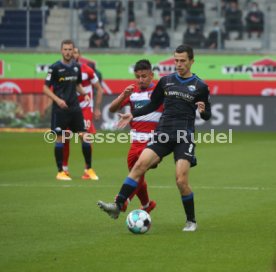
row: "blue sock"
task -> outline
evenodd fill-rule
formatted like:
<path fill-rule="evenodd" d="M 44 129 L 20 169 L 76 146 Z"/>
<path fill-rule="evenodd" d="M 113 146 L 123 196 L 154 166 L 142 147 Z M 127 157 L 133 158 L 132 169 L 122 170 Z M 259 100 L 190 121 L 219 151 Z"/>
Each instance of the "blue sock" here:
<path fill-rule="evenodd" d="M 62 170 L 63 154 L 63 148 L 64 144 L 62 143 L 56 142 L 55 145 L 54 153 L 55 153 L 56 164 L 58 169 L 58 172 L 61 172 Z"/>
<path fill-rule="evenodd" d="M 192 192 L 191 194 L 184 196 L 181 197 L 183 205 L 186 215 L 187 221 L 189 221 L 196 222 L 195 218 L 194 203 L 194 195 Z"/>
<path fill-rule="evenodd" d="M 86 142 L 82 142 L 82 152 L 85 160 L 86 168 L 86 169 L 90 169 L 92 164 L 92 151 L 91 146 L 90 144 Z"/>
<path fill-rule="evenodd" d="M 122 207 L 124 203 L 129 197 L 136 189 L 138 185 L 138 182 L 129 177 L 127 177 L 124 182 L 121 188 L 117 198 L 116 197 L 116 202 L 120 208 Z"/>

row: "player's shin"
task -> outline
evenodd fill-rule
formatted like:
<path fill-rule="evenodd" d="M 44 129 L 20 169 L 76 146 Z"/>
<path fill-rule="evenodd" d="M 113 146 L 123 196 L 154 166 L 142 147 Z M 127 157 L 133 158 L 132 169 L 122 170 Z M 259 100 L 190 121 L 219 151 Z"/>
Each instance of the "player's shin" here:
<path fill-rule="evenodd" d="M 116 199 L 116 204 L 118 205 L 121 210 L 125 202 L 133 193 L 136 189 L 138 185 L 138 182 L 129 177 L 127 177 L 124 182 Z"/>
<path fill-rule="evenodd" d="M 194 203 L 194 194 L 192 193 L 188 194 L 190 195 L 186 195 L 181 197 L 182 199 L 183 206 L 186 214 L 187 220 L 188 221 L 192 222 L 196 222 L 195 216 Z"/>
<path fill-rule="evenodd" d="M 63 171 L 67 172 L 69 171 L 68 166 L 69 157 L 70 149 L 69 140 L 66 140 L 64 144 L 63 151 Z"/>
<path fill-rule="evenodd" d="M 56 162 L 58 170 L 58 172 L 61 172 L 62 170 L 63 154 L 63 146 L 64 144 L 60 142 L 56 142 L 55 146 L 55 150 L 54 150 Z"/>
<path fill-rule="evenodd" d="M 149 204 L 149 198 L 147 188 L 147 184 L 145 180 L 144 181 L 144 177 L 142 177 L 139 182 L 139 183 L 136 194 L 140 201 L 142 206 L 145 206 Z"/>
<path fill-rule="evenodd" d="M 82 145 L 82 150 L 85 161 L 86 167 L 86 169 L 90 169 L 91 168 L 92 160 L 92 153 L 91 144 L 86 142 L 83 142 Z"/>

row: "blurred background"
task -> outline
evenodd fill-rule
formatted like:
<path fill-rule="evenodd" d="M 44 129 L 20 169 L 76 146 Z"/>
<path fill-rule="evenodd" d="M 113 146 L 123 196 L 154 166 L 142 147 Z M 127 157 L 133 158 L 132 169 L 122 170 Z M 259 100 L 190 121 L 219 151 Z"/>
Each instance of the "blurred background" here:
<path fill-rule="evenodd" d="M 201 128 L 216 127 L 223 129 L 233 128 L 240 130 L 275 130 L 275 110 L 271 110 L 275 104 L 276 86 L 276 27 L 276 16 L 276 0 L 212 0 L 208 1 L 192 0 L 120 0 L 92 0 L 88 1 L 74 0 L 65 1 L 31 0 L 0 0 L 0 127 L 44 128 L 49 126 L 49 115 L 51 101 L 42 94 L 42 87 L 48 66 L 60 58 L 60 44 L 63 39 L 72 38 L 83 53 L 83 61 L 93 64 L 102 77 L 102 82 L 105 92 L 103 107 L 103 119 L 97 124 L 98 128 L 113 129 L 119 116 L 108 113 L 108 103 L 129 84 L 133 82 L 133 64 L 141 58 L 147 58 L 152 62 L 156 80 L 162 76 L 175 71 L 172 54 L 176 46 L 186 43 L 195 48 L 196 59 L 193 71 L 209 83 L 212 96 L 214 118 L 207 125 L 197 121 Z"/>
<path fill-rule="evenodd" d="M 84 49 L 95 48 L 108 48 L 108 50 L 121 50 L 125 47 L 140 49 L 144 51 L 173 48 L 183 42 L 191 43 L 195 48 L 225 50 L 235 50 L 249 52 L 261 50 L 276 50 L 276 31 L 274 27 L 275 23 L 276 2 L 272 0 L 212 0 L 208 1 L 194 0 L 141 0 L 137 1 L 127 0 L 92 0 L 88 1 L 74 0 L 60 1 L 36 0 L 0 0 L 0 44 L 2 49 L 14 48 L 51 49 L 59 49 L 60 39 L 71 38 L 75 40 L 77 45 Z M 127 34 L 139 30 L 136 43 L 129 40 Z M 108 37 L 105 43 L 94 43 L 96 36 L 103 37 L 106 33 Z M 159 41 L 162 35 L 163 43 Z"/>

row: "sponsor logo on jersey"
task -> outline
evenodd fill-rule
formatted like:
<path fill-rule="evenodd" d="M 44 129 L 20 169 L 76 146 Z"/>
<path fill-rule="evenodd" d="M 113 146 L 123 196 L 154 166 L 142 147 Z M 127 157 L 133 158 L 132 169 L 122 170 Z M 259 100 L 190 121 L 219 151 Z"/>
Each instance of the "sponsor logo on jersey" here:
<path fill-rule="evenodd" d="M 188 90 L 192 92 L 193 92 L 197 89 L 196 88 L 194 85 L 191 85 L 187 86 Z"/>
<path fill-rule="evenodd" d="M 66 81 L 76 81 L 77 80 L 77 76 L 70 76 L 66 77 L 61 77 L 59 78 L 59 82 Z"/>
<path fill-rule="evenodd" d="M 135 101 L 134 104 L 134 108 L 137 109 L 141 108 L 146 105 L 151 101 L 147 100 L 142 100 L 140 101 Z"/>
<path fill-rule="evenodd" d="M 176 90 L 170 91 L 171 90 L 167 91 L 164 92 L 166 96 L 172 96 L 174 97 L 183 99 L 188 101 L 192 101 L 194 100 L 194 96 L 190 95 L 191 94 L 180 92 L 182 91 L 174 91 Z"/>

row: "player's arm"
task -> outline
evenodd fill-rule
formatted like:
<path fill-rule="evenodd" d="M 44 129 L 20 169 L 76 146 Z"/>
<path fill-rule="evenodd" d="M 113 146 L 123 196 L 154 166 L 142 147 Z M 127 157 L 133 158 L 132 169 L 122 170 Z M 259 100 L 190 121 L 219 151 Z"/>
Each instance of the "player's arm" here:
<path fill-rule="evenodd" d="M 81 84 L 79 83 L 78 85 L 77 83 L 76 90 L 79 94 L 84 96 L 85 101 L 89 101 L 88 102 L 90 101 L 90 97 L 86 94 Z"/>
<path fill-rule="evenodd" d="M 103 90 L 101 86 L 99 81 L 95 82 L 97 83 L 93 83 L 93 85 L 97 90 L 96 99 L 94 109 L 94 116 L 96 120 L 100 119 L 101 113 L 100 107 L 102 102 L 103 92 Z"/>
<path fill-rule="evenodd" d="M 56 95 L 54 93 L 50 88 L 53 84 L 55 79 L 55 71 L 53 66 L 50 66 L 46 77 L 44 86 L 43 87 L 43 93 L 45 94 L 55 102 L 60 108 L 64 109 L 68 108 L 67 104 L 66 103 L 63 99 L 60 98 Z"/>
<path fill-rule="evenodd" d="M 49 87 L 45 84 L 43 87 L 43 90 L 44 94 L 45 94 L 53 100 L 60 108 L 64 109 L 68 108 L 68 107 L 65 101 L 57 96 L 58 95 L 55 95 Z"/>
<path fill-rule="evenodd" d="M 79 66 L 78 72 L 78 76 L 76 84 L 77 84 L 76 86 L 76 90 L 79 94 L 84 96 L 85 101 L 90 102 L 90 97 L 88 96 L 83 88 L 82 83 L 82 78 L 81 67 Z"/>
<path fill-rule="evenodd" d="M 101 116 L 101 111 L 100 107 L 102 102 L 103 93 L 103 89 L 101 85 L 101 82 L 96 73 L 90 66 L 87 66 L 86 68 L 89 78 L 90 78 L 90 82 L 96 91 L 96 97 L 94 105 L 93 116 L 93 117 L 95 120 L 99 120 Z"/>
<path fill-rule="evenodd" d="M 195 104 L 198 106 L 198 110 L 201 118 L 207 121 L 208 120 L 211 118 L 211 108 L 210 99 L 210 95 L 208 87 L 205 87 L 202 92 L 202 94 L 199 99 L 199 101 Z"/>
<path fill-rule="evenodd" d="M 134 84 L 132 84 L 125 88 L 125 89 L 117 98 L 112 101 L 109 107 L 109 111 L 113 113 L 117 111 L 121 108 L 122 105 L 125 100 L 126 99 L 130 96 L 133 91 L 134 87 Z"/>

